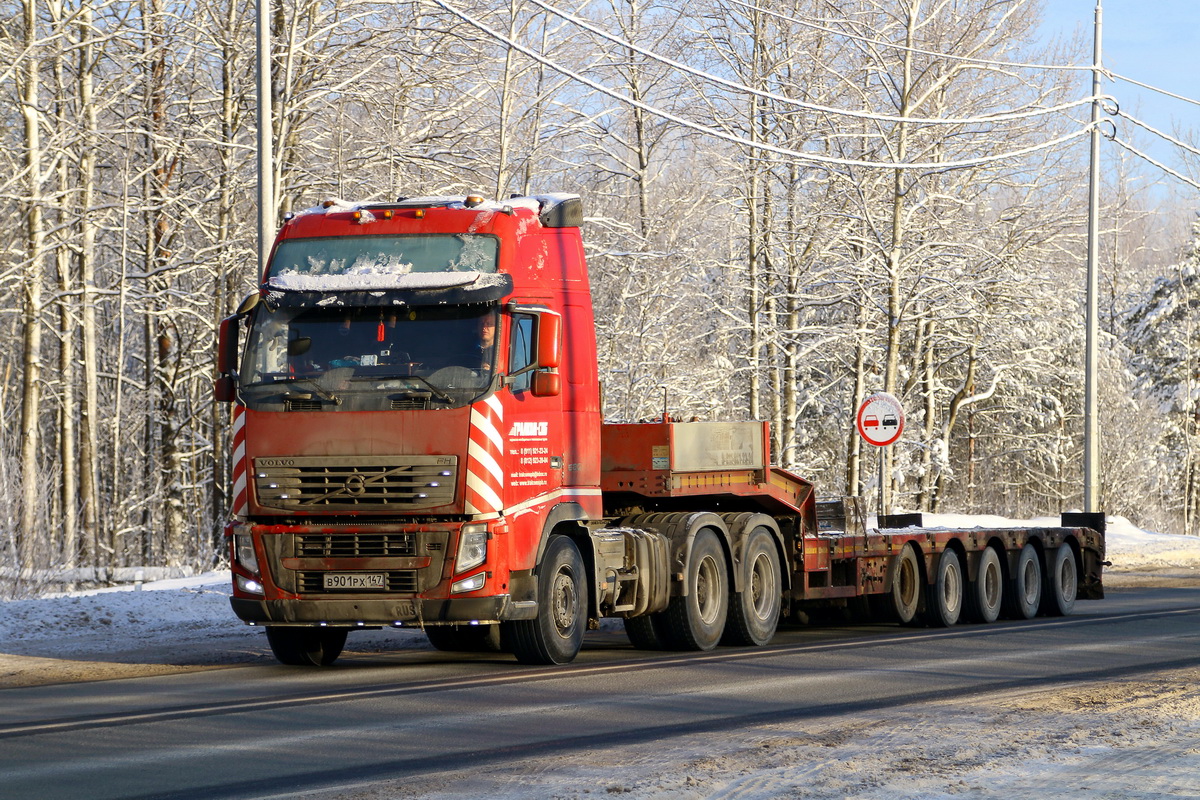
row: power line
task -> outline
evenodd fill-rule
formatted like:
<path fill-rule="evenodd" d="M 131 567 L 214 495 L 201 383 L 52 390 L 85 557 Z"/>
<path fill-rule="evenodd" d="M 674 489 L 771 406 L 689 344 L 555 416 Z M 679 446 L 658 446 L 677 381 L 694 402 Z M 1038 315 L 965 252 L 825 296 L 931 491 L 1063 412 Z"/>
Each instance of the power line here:
<path fill-rule="evenodd" d="M 1173 177 L 1196 189 L 1200 189 L 1200 183 L 1157 161 L 1116 136 L 1111 136 L 1111 140 L 1132 154 L 1140 158 Z"/>
<path fill-rule="evenodd" d="M 944 171 L 985 165 L 1026 155 L 1063 144 L 1089 133 L 1091 123 L 1081 129 L 1046 142 L 1017 150 L 980 158 L 941 162 L 885 162 L 845 159 L 801 151 L 749 140 L 706 125 L 692 122 L 671 113 L 610 89 L 571 70 L 494 30 L 476 18 L 452 6 L 444 0 L 431 1 L 452 15 L 474 27 L 486 35 L 575 81 L 620 102 L 640 109 L 691 130 L 753 149 L 824 165 L 928 171 Z"/>
<path fill-rule="evenodd" d="M 1134 124 L 1150 132 L 1195 155 L 1200 156 L 1200 150 L 1168 134 L 1162 132 L 1154 128 L 1148 124 L 1128 114 L 1117 110 L 1116 115 L 1128 120 Z"/>
<path fill-rule="evenodd" d="M 1002 61 L 951 55 L 872 38 L 835 29 L 804 20 L 739 0 L 727 0 L 731 5 L 735 5 L 793 23 L 799 26 L 813 29 L 850 39 L 902 51 L 943 59 L 986 66 L 1057 71 L 1078 71 L 1085 72 L 1093 69 L 1092 65 L 1058 65 Z"/>
<path fill-rule="evenodd" d="M 539 0 L 528 0 L 533 4 L 554 15 L 607 40 L 679 71 L 743 93 L 811 111 L 891 123 L 911 123 L 931 125 L 965 125 L 988 124 L 1024 119 L 1065 111 L 1092 102 L 1090 97 L 1047 108 L 1041 108 L 1025 111 L 1012 111 L 969 118 L 935 118 L 903 117 L 844 109 L 806 102 L 775 93 L 754 88 L 710 73 L 658 54 L 595 26 L 585 20 Z"/>
<path fill-rule="evenodd" d="M 1111 79 L 1120 80 L 1185 102 L 1200 106 L 1200 100 L 1186 97 L 1136 80 L 1122 75 L 1105 71 Z"/>

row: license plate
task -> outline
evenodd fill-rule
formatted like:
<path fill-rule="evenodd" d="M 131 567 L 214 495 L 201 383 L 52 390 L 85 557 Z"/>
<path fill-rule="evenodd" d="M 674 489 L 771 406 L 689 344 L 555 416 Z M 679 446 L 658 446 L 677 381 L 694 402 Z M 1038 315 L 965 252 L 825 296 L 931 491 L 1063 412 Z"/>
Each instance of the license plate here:
<path fill-rule="evenodd" d="M 385 590 L 385 573 L 324 573 L 323 578 L 323 587 L 327 590 Z"/>

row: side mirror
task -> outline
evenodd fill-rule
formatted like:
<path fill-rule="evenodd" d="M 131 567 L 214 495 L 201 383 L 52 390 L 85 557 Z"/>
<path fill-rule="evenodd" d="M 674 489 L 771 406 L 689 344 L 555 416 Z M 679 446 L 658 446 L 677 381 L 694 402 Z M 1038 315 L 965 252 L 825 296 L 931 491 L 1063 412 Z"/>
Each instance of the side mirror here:
<path fill-rule="evenodd" d="M 544 311 L 539 314 L 537 334 L 537 344 L 536 361 L 538 369 L 553 369 L 560 367 L 560 345 L 562 326 L 562 318 L 558 313 Z"/>
<path fill-rule="evenodd" d="M 214 401 L 221 403 L 228 403 L 234 401 L 236 394 L 236 386 L 234 380 L 228 375 L 222 375 L 214 381 Z"/>
<path fill-rule="evenodd" d="M 221 321 L 218 332 L 217 371 L 222 375 L 228 375 L 234 371 L 237 361 L 237 348 L 238 342 L 237 333 L 238 315 L 225 318 Z"/>
<path fill-rule="evenodd" d="M 532 394 L 537 397 L 547 397 L 558 396 L 561 392 L 561 375 L 556 372 L 537 371 L 532 375 L 532 383 L 530 389 Z"/>

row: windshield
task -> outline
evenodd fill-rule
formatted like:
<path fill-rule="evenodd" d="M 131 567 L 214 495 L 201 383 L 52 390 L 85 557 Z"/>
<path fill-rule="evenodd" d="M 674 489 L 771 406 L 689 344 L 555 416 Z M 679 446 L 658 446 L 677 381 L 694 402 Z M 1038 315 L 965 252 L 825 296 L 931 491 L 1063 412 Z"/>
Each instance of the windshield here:
<path fill-rule="evenodd" d="M 497 308 L 493 305 L 415 307 L 271 309 L 260 303 L 248 337 L 240 384 L 249 399 L 291 403 L 295 398 L 352 409 L 363 407 L 362 398 L 390 399 L 394 408 L 454 407 L 467 404 L 490 388 L 494 372 Z"/>
<path fill-rule="evenodd" d="M 461 234 L 438 235 L 368 235 L 286 239 L 280 242 L 271 260 L 268 277 L 268 282 L 285 283 L 290 279 L 312 280 L 332 276 L 342 283 L 356 277 L 368 283 L 384 278 L 423 273 L 469 272 L 476 273 L 493 273 L 497 271 L 498 239 L 489 235 Z"/>

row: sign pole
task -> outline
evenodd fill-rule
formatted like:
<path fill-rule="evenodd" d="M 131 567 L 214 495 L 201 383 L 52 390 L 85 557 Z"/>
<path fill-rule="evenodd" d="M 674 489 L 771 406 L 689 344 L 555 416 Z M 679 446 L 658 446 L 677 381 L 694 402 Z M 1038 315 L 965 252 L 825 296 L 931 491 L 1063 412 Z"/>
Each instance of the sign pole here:
<path fill-rule="evenodd" d="M 886 498 L 885 472 L 886 464 L 884 449 L 898 440 L 903 432 L 905 418 L 902 406 L 897 398 L 890 394 L 881 392 L 868 396 L 859 407 L 856 417 L 856 427 L 859 434 L 867 443 L 878 448 L 878 515 L 883 516 L 889 504 Z"/>

